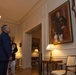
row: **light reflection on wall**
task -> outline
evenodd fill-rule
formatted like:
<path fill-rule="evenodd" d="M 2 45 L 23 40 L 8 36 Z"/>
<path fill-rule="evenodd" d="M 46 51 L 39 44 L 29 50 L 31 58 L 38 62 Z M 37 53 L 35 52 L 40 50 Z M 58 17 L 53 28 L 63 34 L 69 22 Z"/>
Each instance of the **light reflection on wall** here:
<path fill-rule="evenodd" d="M 16 58 L 18 59 L 22 58 L 21 48 L 18 46 L 17 45 L 18 51 L 16 53 Z"/>
<path fill-rule="evenodd" d="M 63 50 L 54 49 L 52 52 L 53 56 L 63 56 L 65 54 L 61 51 Z"/>

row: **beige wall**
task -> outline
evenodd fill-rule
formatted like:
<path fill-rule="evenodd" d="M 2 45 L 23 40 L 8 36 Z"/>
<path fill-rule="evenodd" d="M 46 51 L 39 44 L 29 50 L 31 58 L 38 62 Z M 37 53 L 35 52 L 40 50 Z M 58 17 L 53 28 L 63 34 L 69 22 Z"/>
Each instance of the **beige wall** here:
<path fill-rule="evenodd" d="M 17 44 L 19 49 L 21 49 L 19 46 L 19 44 L 22 40 L 22 44 L 23 48 L 22 46 L 23 60 L 23 68 L 31 67 L 30 63 L 27 63 L 31 61 L 30 59 L 31 55 L 31 52 L 29 51 L 31 48 L 30 43 L 32 42 L 28 43 L 29 39 L 31 42 L 31 38 L 30 37 L 28 38 L 27 36 L 32 36 L 25 33 L 27 32 L 38 25 L 41 24 L 42 30 L 42 50 L 43 60 L 44 58 L 47 59 L 49 58 L 49 54 L 51 54 L 47 51 L 46 50 L 46 46 L 48 45 L 49 41 L 49 25 L 48 20 L 49 22 L 48 17 L 48 13 L 50 12 L 62 4 L 68 0 L 40 0 L 40 2 L 33 7 L 26 15 L 22 21 L 22 24 L 21 25 L 19 24 L 8 22 L 4 21 L 0 21 L 0 28 L 3 24 L 7 24 L 11 27 L 11 31 L 10 35 L 15 37 L 15 41 Z M 53 52 L 53 56 L 56 57 L 61 57 L 59 56 L 63 57 L 67 57 L 65 56 L 72 54 L 76 54 L 76 28 L 75 30 L 76 26 L 76 18 L 74 17 L 74 13 L 71 9 L 71 18 L 72 22 L 73 36 L 73 41 L 74 39 L 73 43 L 69 43 L 56 45 L 57 50 L 54 50 Z M 0 31 L 1 33 L 1 29 Z"/>
<path fill-rule="evenodd" d="M 18 35 L 20 36 L 20 40 L 24 41 L 23 42 L 24 45 L 25 44 L 26 46 L 26 42 L 24 42 L 26 40 L 25 36 L 25 32 L 27 32 L 41 23 L 42 23 L 42 46 L 43 60 L 45 58 L 49 58 L 49 53 L 50 52 L 46 51 L 46 47 L 49 42 L 49 30 L 48 15 L 49 11 L 50 12 L 62 4 L 68 0 L 42 0 L 37 4 L 35 4 L 37 5 L 33 7 L 26 15 L 22 22 L 22 23 L 21 27 L 19 27 L 20 29 L 18 30 L 20 30 L 24 33 L 20 33 L 21 35 L 22 36 Z M 76 54 L 76 28 L 75 30 L 76 26 L 76 17 L 75 19 L 74 14 L 72 10 L 71 11 L 71 17 L 72 21 L 73 35 L 74 42 L 73 43 L 69 43 L 56 45 L 57 50 L 55 51 L 53 51 L 53 56 L 57 56 L 56 57 L 60 56 L 64 57 L 62 56 L 66 56 L 70 54 Z M 22 50 L 24 58 L 23 56 L 24 61 L 23 59 L 23 65 L 25 65 L 25 59 L 26 55 L 24 55 L 26 51 L 25 52 L 26 47 L 23 45 L 23 49 L 22 47 L 23 50 Z M 27 66 L 23 66 L 24 68 Z M 28 45 L 27 47 L 29 47 Z M 22 27 L 22 30 L 21 28 Z"/>

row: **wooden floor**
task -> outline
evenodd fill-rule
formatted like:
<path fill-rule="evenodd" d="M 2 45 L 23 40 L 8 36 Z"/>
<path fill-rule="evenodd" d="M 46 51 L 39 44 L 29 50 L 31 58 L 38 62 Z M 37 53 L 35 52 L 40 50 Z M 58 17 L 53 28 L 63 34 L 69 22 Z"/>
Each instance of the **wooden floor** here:
<path fill-rule="evenodd" d="M 39 75 L 38 71 L 38 67 L 36 66 L 32 67 L 34 68 L 26 69 L 20 69 L 16 70 L 16 75 Z"/>

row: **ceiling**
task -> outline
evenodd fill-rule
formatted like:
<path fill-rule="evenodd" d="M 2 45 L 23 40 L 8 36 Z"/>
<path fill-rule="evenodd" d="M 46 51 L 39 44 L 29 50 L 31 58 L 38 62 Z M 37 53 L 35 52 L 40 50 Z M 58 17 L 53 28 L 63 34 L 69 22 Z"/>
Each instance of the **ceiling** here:
<path fill-rule="evenodd" d="M 12 21 L 16 21 L 14 22 L 18 21 L 17 22 L 21 20 L 28 11 L 40 0 L 0 0 L 0 15 L 1 15 L 3 19 L 7 19 Z"/>

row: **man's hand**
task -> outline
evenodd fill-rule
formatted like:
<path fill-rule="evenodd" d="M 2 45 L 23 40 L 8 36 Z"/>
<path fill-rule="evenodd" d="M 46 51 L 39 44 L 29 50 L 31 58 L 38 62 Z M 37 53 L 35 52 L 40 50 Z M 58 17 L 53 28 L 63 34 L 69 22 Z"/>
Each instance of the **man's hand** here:
<path fill-rule="evenodd" d="M 62 26 L 61 29 L 64 29 L 65 27 L 66 26 Z"/>

